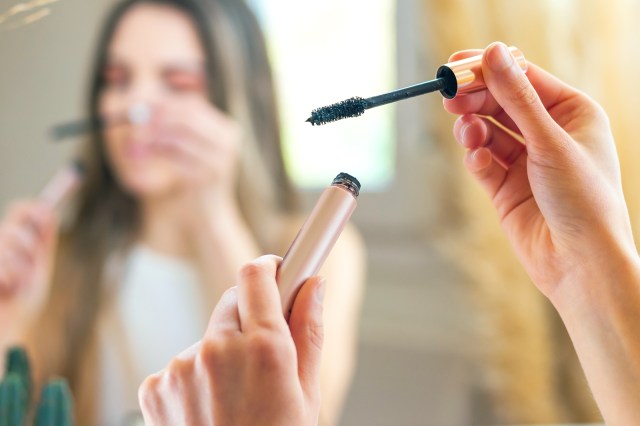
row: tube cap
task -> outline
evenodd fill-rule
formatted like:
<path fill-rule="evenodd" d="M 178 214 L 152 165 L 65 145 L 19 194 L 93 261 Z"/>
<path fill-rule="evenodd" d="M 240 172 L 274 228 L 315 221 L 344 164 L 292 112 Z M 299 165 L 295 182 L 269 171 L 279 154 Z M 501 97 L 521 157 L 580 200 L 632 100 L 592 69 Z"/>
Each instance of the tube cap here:
<path fill-rule="evenodd" d="M 361 187 L 360 182 L 354 177 L 346 173 L 342 172 L 337 175 L 334 179 L 332 183 L 333 186 L 337 185 L 345 187 L 351 192 L 352 192 L 355 197 L 358 197 Z"/>
<path fill-rule="evenodd" d="M 487 88 L 482 73 L 482 54 L 457 61 L 451 62 L 441 66 L 437 71 L 436 77 L 445 79 L 445 88 L 440 91 L 444 97 L 450 99 L 461 94 L 476 92 Z M 528 66 L 523 53 L 516 46 L 511 46 L 509 49 L 521 69 L 526 73 Z"/>

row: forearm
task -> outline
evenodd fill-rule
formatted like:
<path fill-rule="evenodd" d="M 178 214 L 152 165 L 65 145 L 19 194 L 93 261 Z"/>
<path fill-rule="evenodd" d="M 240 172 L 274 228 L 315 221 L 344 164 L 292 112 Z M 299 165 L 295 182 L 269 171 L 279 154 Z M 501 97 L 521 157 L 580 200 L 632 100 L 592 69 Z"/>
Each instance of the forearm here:
<path fill-rule="evenodd" d="M 607 424 L 612 426 L 637 424 L 640 418 L 640 260 L 635 252 L 616 262 L 612 269 L 598 268 L 592 269 L 586 268 L 567 280 L 552 297 L 552 301 L 562 318 L 569 333 L 597 403 Z"/>

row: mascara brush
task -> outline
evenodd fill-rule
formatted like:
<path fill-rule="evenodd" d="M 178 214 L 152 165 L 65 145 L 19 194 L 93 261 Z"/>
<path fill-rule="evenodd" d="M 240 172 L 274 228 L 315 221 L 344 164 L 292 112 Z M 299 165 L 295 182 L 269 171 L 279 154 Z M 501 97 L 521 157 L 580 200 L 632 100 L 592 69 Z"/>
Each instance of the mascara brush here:
<path fill-rule="evenodd" d="M 347 118 L 356 117 L 364 114 L 365 110 L 421 95 L 438 91 L 446 98 L 450 99 L 462 94 L 472 93 L 486 88 L 482 73 L 482 54 L 452 62 L 440 66 L 436 73 L 435 79 L 392 91 L 387 93 L 367 98 L 353 97 L 346 100 L 313 110 L 310 117 L 306 121 L 314 125 L 320 125 Z M 527 71 L 527 63 L 522 52 L 517 48 L 512 46 L 508 48 L 514 56 L 516 61 L 523 71 Z"/>

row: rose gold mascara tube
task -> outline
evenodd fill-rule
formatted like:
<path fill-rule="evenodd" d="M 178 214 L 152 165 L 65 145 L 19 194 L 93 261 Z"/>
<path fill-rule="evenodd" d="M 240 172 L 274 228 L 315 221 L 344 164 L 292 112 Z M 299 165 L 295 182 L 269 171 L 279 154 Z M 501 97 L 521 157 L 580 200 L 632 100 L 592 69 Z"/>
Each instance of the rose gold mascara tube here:
<path fill-rule="evenodd" d="M 309 278 L 317 274 L 340 235 L 356 207 L 359 193 L 361 186 L 357 179 L 346 173 L 341 173 L 336 176 L 331 185 L 325 189 L 285 255 L 277 273 L 277 280 L 281 297 L 283 312 L 287 321 L 294 300 L 302 284 Z"/>
<path fill-rule="evenodd" d="M 57 171 L 54 175 L 40 192 L 38 198 L 52 208 L 56 207 L 71 193 L 80 185 L 85 172 L 83 164 L 76 160 Z"/>

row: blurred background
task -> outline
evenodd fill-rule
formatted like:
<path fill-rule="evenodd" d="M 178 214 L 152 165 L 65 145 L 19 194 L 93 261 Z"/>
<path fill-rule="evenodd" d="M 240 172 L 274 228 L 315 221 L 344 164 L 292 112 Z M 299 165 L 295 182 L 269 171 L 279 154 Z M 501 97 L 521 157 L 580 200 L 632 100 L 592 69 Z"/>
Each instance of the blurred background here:
<path fill-rule="evenodd" d="M 567 337 L 550 304 L 537 293 L 510 252 L 485 197 L 462 170 L 462 154 L 451 134 L 453 119 L 442 112 L 440 95 L 435 94 L 368 111 L 364 116 L 315 128 L 304 122 L 312 109 L 356 95 L 365 97 L 432 78 L 437 68 L 456 50 L 483 47 L 496 39 L 523 49 L 527 58 L 595 97 L 608 111 L 619 148 L 626 193 L 636 232 L 640 223 L 639 171 L 636 163 L 640 157 L 635 118 L 640 112 L 640 86 L 636 77 L 640 64 L 640 4 L 632 0 L 492 0 L 329 0 L 283 1 L 250 0 L 266 34 L 279 91 L 287 170 L 310 206 L 335 173 L 344 170 L 360 178 L 365 189 L 353 220 L 363 235 L 368 249 L 368 279 L 360 326 L 358 366 L 340 424 L 349 425 L 457 425 L 595 422 L 600 420 Z M 83 117 L 88 69 L 100 22 L 113 0 L 0 0 L 0 204 L 36 192 L 76 148 L 73 142 L 53 143 L 50 132 L 54 124 Z"/>

